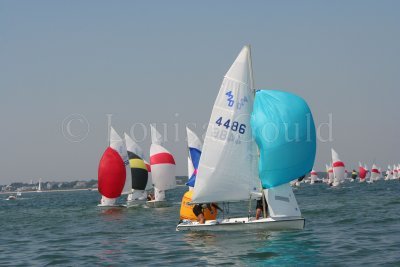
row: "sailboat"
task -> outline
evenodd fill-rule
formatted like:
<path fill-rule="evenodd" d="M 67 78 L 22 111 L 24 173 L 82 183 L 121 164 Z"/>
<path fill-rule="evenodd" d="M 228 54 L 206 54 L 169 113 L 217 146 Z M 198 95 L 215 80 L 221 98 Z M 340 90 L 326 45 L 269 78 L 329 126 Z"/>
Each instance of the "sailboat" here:
<path fill-rule="evenodd" d="M 39 178 L 38 189 L 37 187 L 37 192 L 42 192 L 41 184 L 41 180 L 43 179 Z"/>
<path fill-rule="evenodd" d="M 365 179 L 367 182 L 368 183 L 373 183 L 373 181 L 371 181 L 370 176 L 371 178 L 371 173 L 367 166 L 367 164 L 364 164 L 364 168 L 366 172 L 366 176 Z"/>
<path fill-rule="evenodd" d="M 248 201 L 261 197 L 261 191 L 268 203 L 268 217 L 257 220 L 252 216 L 236 218 L 209 220 L 202 224 L 191 221 L 185 221 L 177 225 L 177 230 L 190 230 L 195 231 L 216 230 L 264 229 L 269 230 L 304 229 L 304 221 L 289 182 L 308 173 L 314 164 L 315 152 L 315 129 L 310 110 L 304 100 L 292 94 L 273 90 L 258 90 L 254 98 L 250 46 L 245 46 L 241 51 L 224 78 L 214 105 L 205 138 L 191 204 L 221 202 Z M 284 135 L 294 133 L 296 124 L 300 124 L 300 133 L 295 142 L 288 142 Z M 278 128 L 277 135 L 273 136 L 276 130 L 265 126 L 272 124 Z M 258 172 L 257 167 L 258 156 L 257 145 L 260 153 Z M 305 132 L 308 117 L 309 132 Z M 268 142 L 269 137 L 275 137 L 272 142 Z"/>
<path fill-rule="evenodd" d="M 317 173 L 313 168 L 310 174 L 310 184 L 314 184 L 317 180 L 318 182 L 318 178 Z"/>
<path fill-rule="evenodd" d="M 162 145 L 161 134 L 159 134 L 155 127 L 151 126 L 152 143 L 150 149 L 150 163 L 152 175 L 152 182 L 154 186 L 154 200 L 147 201 L 147 205 L 150 207 L 161 207 L 169 205 L 167 204 L 165 196 L 165 191 L 172 189 L 176 187 L 175 166 L 175 160 L 172 154 L 166 149 Z"/>
<path fill-rule="evenodd" d="M 373 163 L 371 170 L 370 180 L 369 182 L 371 183 L 378 180 L 379 175 L 379 171 L 376 165 L 374 164 Z"/>
<path fill-rule="evenodd" d="M 366 177 L 367 171 L 362 165 L 360 161 L 359 166 L 359 182 L 361 183 L 366 181 Z"/>
<path fill-rule="evenodd" d="M 129 161 L 131 177 L 131 193 L 128 194 L 127 201 L 127 207 L 136 206 L 144 203 L 147 199 L 147 192 L 145 191 L 148 181 L 148 170 L 146 165 L 143 159 L 143 152 L 139 145 L 131 139 L 128 134 L 124 133 L 124 134 Z"/>
<path fill-rule="evenodd" d="M 129 193 L 131 191 L 126 184 L 127 177 L 130 181 L 129 168 L 129 160 L 124 140 L 119 136 L 115 130 L 111 127 L 110 130 L 110 135 L 109 146 L 103 154 L 98 167 L 98 189 L 101 195 L 102 195 L 101 202 L 98 206 L 103 207 L 111 207 L 122 206 L 115 203 L 118 198 L 124 190 Z"/>
<path fill-rule="evenodd" d="M 332 186 L 337 186 L 344 181 L 345 177 L 345 166 L 343 162 L 339 159 L 339 156 L 336 151 L 332 148 L 331 150 L 332 156 L 332 166 L 334 177 Z"/>

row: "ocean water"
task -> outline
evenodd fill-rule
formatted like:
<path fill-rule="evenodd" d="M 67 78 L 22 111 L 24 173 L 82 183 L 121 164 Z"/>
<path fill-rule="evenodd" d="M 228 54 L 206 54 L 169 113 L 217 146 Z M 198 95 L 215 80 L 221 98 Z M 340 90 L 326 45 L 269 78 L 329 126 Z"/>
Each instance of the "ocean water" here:
<path fill-rule="evenodd" d="M 73 266 L 210 266 L 217 265 L 240 266 L 290 266 L 294 265 L 303 266 L 400 266 L 400 181 L 380 181 L 373 184 L 346 183 L 339 188 L 330 188 L 324 184 L 304 185 L 294 191 L 306 221 L 306 228 L 301 231 L 279 232 L 251 231 L 195 233 L 174 231 L 179 218 L 180 199 L 187 188 L 179 187 L 166 193 L 171 200 L 172 206 L 164 208 L 99 209 L 96 205 L 101 197 L 96 191 L 56 192 L 29 193 L 23 194 L 22 198 L 15 201 L 5 201 L 6 195 L 0 195 L 0 266 L 46 266 L 50 265 Z M 247 215 L 247 203 L 237 204 L 230 203 L 228 216 Z"/>

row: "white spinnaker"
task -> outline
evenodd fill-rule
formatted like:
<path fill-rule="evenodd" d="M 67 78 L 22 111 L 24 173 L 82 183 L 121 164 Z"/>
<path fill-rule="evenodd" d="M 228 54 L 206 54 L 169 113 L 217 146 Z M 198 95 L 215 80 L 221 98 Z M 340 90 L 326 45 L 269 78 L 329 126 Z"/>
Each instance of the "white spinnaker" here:
<path fill-rule="evenodd" d="M 126 171 L 126 175 L 125 184 L 123 189 L 122 194 L 127 194 L 131 193 L 132 189 L 132 183 L 130 169 L 129 162 L 129 158 L 127 152 L 125 141 L 119 136 L 115 130 L 111 127 L 110 136 L 110 147 L 117 151 L 121 157 L 125 165 Z"/>
<path fill-rule="evenodd" d="M 343 162 L 339 159 L 339 155 L 337 153 L 334 149 L 331 149 L 332 157 L 332 164 L 334 176 L 334 183 L 341 183 L 345 178 L 345 167 Z"/>
<path fill-rule="evenodd" d="M 150 125 L 151 129 L 151 136 L 152 144 L 162 145 L 164 141 L 163 138 L 163 137 L 152 124 Z"/>
<path fill-rule="evenodd" d="M 151 160 L 150 158 L 152 177 L 153 186 L 159 190 L 167 190 L 172 189 L 176 187 L 175 167 L 175 163 L 169 162 L 164 161 L 164 163 L 160 163 L 154 164 L 156 157 L 166 158 L 161 154 L 167 154 L 171 156 L 167 158 L 173 157 L 171 153 L 162 146 L 156 144 L 152 144 L 150 150 L 150 154 Z M 158 160 L 156 161 L 160 162 L 162 161 Z"/>
<path fill-rule="evenodd" d="M 246 45 L 240 53 L 226 74 L 224 78 L 214 105 L 205 138 L 194 190 L 192 201 L 194 203 L 200 203 L 244 200 L 249 199 L 252 191 L 256 191 L 260 189 L 260 183 L 257 173 L 257 149 L 256 144 L 253 140 L 251 131 L 250 118 L 253 106 L 254 96 L 253 87 L 250 48 Z"/>

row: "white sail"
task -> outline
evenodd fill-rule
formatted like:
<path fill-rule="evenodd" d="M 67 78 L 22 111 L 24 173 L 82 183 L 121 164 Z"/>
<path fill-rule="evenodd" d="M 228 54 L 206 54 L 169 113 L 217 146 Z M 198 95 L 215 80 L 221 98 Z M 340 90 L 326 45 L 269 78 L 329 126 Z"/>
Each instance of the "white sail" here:
<path fill-rule="evenodd" d="M 300 217 L 301 213 L 299 208 L 291 186 L 287 183 L 282 185 L 268 189 L 264 190 L 266 198 L 268 205 L 268 213 L 271 218 L 288 217 Z"/>
<path fill-rule="evenodd" d="M 163 137 L 152 124 L 150 125 L 151 129 L 151 136 L 152 144 L 162 145 L 164 141 L 163 138 Z"/>
<path fill-rule="evenodd" d="M 132 152 L 138 156 L 143 159 L 144 158 L 144 154 L 142 148 L 126 133 L 124 133 L 124 135 L 127 151 L 131 151 Z"/>
<path fill-rule="evenodd" d="M 260 183 L 257 177 L 257 150 L 255 142 L 253 140 L 250 125 L 250 120 L 254 99 L 252 87 L 252 73 L 250 48 L 246 45 L 240 53 L 226 74 L 224 78 L 214 105 L 205 138 L 194 190 L 192 201 L 194 203 L 232 201 L 236 201 L 249 199 L 252 191 L 256 191 Z"/>
<path fill-rule="evenodd" d="M 110 147 L 119 153 L 119 154 L 123 160 L 126 170 L 126 175 L 125 184 L 123 189 L 122 194 L 129 194 L 132 190 L 132 184 L 130 171 L 129 160 L 126 147 L 125 140 L 121 138 L 115 130 L 111 126 L 110 135 Z"/>
<path fill-rule="evenodd" d="M 41 186 L 41 177 L 39 180 L 38 187 L 37 191 L 40 192 L 42 191 Z"/>
<path fill-rule="evenodd" d="M 167 190 L 172 189 L 176 187 L 175 166 L 175 162 L 173 157 L 171 153 L 163 147 L 156 144 L 152 144 L 150 150 L 150 160 L 152 176 L 152 181 L 154 185 L 155 190 Z"/>

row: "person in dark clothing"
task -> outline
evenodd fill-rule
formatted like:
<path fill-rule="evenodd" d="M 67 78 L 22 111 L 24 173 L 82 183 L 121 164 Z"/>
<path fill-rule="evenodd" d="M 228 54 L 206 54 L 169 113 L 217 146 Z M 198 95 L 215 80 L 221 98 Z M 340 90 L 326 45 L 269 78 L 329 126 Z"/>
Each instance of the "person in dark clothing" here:
<path fill-rule="evenodd" d="M 257 200 L 256 211 L 256 220 L 258 220 L 261 216 L 261 215 L 263 212 L 263 203 L 262 203 L 264 199 L 264 201 L 265 209 L 268 214 L 268 206 L 264 196 L 261 199 Z M 267 217 L 267 214 L 265 214 L 265 217 Z"/>
<path fill-rule="evenodd" d="M 215 203 L 208 203 L 206 204 L 198 204 L 194 205 L 193 209 L 193 213 L 196 215 L 197 219 L 200 224 L 204 224 L 205 222 L 204 209 L 208 208 L 210 211 L 212 215 L 213 213 L 212 207 L 221 211 L 224 211 Z"/>

